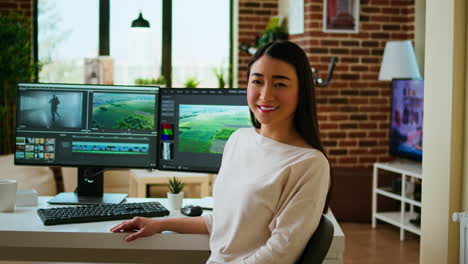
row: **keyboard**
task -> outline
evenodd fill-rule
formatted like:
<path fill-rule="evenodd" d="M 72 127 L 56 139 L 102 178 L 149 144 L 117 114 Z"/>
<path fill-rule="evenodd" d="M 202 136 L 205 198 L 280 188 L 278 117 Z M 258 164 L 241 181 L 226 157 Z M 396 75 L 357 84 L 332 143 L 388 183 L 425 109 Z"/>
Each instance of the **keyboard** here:
<path fill-rule="evenodd" d="M 168 210 L 158 202 L 146 202 L 144 203 L 134 203 L 112 204 L 86 205 L 64 207 L 42 208 L 38 209 L 37 212 L 44 225 L 55 225 L 75 223 L 93 222 L 114 220 L 129 219 L 136 216 L 149 217 L 157 217 L 169 215 L 169 210 Z"/>

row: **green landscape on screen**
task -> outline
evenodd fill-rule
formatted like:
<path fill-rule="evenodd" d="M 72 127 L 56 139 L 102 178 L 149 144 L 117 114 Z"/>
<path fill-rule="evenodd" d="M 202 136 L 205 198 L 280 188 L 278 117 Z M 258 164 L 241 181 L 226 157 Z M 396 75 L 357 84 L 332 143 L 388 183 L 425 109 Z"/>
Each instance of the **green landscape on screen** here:
<path fill-rule="evenodd" d="M 106 129 L 131 129 L 152 130 L 155 126 L 154 122 L 155 108 L 155 95 L 141 94 L 115 93 L 94 93 L 93 100 L 93 112 L 92 117 L 93 128 Z"/>
<path fill-rule="evenodd" d="M 185 105 L 181 104 L 179 107 L 179 117 L 178 152 L 212 153 L 218 154 L 223 152 L 225 143 L 233 132 L 239 128 L 244 127 L 250 127 L 251 124 L 248 106 L 238 106 L 234 105 L 230 106 L 220 105 Z"/>

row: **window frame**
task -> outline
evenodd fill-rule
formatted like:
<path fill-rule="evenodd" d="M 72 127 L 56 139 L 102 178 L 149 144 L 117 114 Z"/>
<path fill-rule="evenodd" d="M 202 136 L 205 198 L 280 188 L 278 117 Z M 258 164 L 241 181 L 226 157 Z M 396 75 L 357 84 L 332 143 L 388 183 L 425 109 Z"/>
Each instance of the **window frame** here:
<path fill-rule="evenodd" d="M 172 86 L 172 0 L 163 0 L 162 29 L 162 72 L 166 79 L 167 88 Z M 99 32 L 98 43 L 99 56 L 108 56 L 110 52 L 110 0 L 99 0 Z M 233 0 L 229 0 L 229 48 L 228 87 L 233 88 L 233 65 L 234 61 L 233 46 Z M 33 43 L 32 47 L 33 59 L 35 63 L 39 63 L 38 56 L 38 0 L 33 0 Z M 35 81 L 39 81 L 39 72 L 36 72 Z"/>

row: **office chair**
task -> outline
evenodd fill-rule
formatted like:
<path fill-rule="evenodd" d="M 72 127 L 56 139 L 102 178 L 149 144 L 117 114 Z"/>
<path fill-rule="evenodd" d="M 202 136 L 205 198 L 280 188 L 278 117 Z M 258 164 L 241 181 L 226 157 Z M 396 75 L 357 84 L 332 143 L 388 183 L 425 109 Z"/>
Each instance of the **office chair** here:
<path fill-rule="evenodd" d="M 329 249 L 330 248 L 334 233 L 334 226 L 332 222 L 326 216 L 322 215 L 318 226 L 316 230 L 307 244 L 304 251 L 299 259 L 295 264 L 315 264 L 322 263 L 326 256 Z"/>

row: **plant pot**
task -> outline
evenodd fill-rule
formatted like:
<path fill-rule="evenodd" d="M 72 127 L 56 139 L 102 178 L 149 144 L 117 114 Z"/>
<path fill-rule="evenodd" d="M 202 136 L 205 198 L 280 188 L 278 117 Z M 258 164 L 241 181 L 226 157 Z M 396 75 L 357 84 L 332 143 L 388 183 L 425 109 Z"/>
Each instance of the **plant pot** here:
<path fill-rule="evenodd" d="M 172 210 L 179 210 L 181 209 L 184 196 L 184 192 L 181 192 L 177 194 L 172 193 L 168 192 L 167 194 L 168 200 L 169 209 Z"/>

